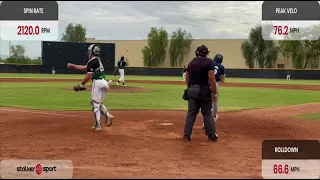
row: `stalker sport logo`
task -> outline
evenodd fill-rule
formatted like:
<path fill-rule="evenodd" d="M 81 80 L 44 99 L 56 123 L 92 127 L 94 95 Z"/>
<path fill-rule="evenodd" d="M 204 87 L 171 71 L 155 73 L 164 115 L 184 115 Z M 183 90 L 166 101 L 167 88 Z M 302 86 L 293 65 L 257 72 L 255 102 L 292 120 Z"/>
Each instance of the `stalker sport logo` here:
<path fill-rule="evenodd" d="M 56 171 L 56 168 L 58 167 L 54 166 L 48 166 L 44 167 L 40 164 L 38 164 L 34 167 L 25 166 L 21 166 L 17 167 L 17 172 L 34 172 L 34 171 L 39 175 L 43 173 L 41 172 L 45 172 L 46 173 Z"/>
<path fill-rule="evenodd" d="M 41 165 L 42 164 L 37 164 L 36 169 L 36 173 L 39 175 L 42 173 L 43 169 Z"/>

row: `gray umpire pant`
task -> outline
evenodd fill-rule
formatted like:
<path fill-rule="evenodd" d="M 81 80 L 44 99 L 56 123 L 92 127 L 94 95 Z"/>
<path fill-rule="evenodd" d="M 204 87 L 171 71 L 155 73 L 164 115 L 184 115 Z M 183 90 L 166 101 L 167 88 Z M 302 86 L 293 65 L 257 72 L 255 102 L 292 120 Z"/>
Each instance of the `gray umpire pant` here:
<path fill-rule="evenodd" d="M 207 135 L 213 134 L 217 132 L 216 131 L 215 123 L 213 120 L 212 111 L 211 113 L 212 105 L 212 101 L 204 101 L 189 97 L 188 100 L 188 110 L 185 123 L 184 134 L 191 137 L 193 128 L 196 118 L 196 117 L 199 112 L 199 111 L 201 107 L 201 112 L 203 116 L 204 122 L 205 131 Z"/>

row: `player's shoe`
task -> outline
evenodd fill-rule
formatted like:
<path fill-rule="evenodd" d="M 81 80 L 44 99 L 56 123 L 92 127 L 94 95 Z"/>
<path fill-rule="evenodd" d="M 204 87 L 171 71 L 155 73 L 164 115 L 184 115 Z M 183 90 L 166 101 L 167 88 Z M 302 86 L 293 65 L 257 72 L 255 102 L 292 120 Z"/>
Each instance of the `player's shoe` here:
<path fill-rule="evenodd" d="M 101 127 L 97 127 L 93 130 L 96 132 L 98 132 L 102 131 L 102 128 Z"/>
<path fill-rule="evenodd" d="M 124 87 L 126 87 L 126 85 L 121 85 Z"/>
<path fill-rule="evenodd" d="M 96 132 L 102 131 L 101 125 L 100 127 L 98 127 L 94 125 L 93 127 L 92 125 L 92 130 Z"/>
<path fill-rule="evenodd" d="M 208 135 L 208 141 L 211 142 L 216 142 L 218 140 L 218 136 L 215 132 L 214 134 Z"/>
<path fill-rule="evenodd" d="M 119 87 L 119 83 L 117 81 L 116 85 Z"/>
<path fill-rule="evenodd" d="M 114 116 L 113 117 L 110 113 L 109 117 L 106 117 L 105 125 L 108 127 L 110 127 L 111 126 L 113 122 Z"/>
<path fill-rule="evenodd" d="M 184 135 L 183 139 L 185 143 L 186 142 L 190 142 L 191 141 L 191 137 L 187 135 Z"/>

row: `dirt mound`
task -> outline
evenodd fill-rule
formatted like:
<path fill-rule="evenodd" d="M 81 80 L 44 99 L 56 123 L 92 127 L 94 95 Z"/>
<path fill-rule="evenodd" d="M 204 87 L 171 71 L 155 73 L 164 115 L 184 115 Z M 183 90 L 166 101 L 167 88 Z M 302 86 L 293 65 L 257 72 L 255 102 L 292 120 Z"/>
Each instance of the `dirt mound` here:
<path fill-rule="evenodd" d="M 263 88 L 284 89 L 291 89 L 296 90 L 294 89 L 309 90 L 320 91 L 320 86 L 318 85 L 300 85 L 280 84 L 270 84 L 250 83 L 236 83 L 228 82 L 226 83 L 221 83 L 220 86 L 225 87 L 242 87 Z M 51 79 L 31 78 L 0 78 L 0 82 L 78 82 L 81 80 L 79 79 Z M 166 81 L 146 80 L 128 80 L 125 82 L 130 83 L 136 83 L 157 84 L 169 84 L 184 85 L 184 82 L 180 81 Z"/>
<path fill-rule="evenodd" d="M 125 87 L 121 86 L 111 85 L 109 91 L 111 92 L 115 92 L 132 93 L 137 93 L 148 92 L 152 92 L 155 90 L 153 89 L 147 88 L 143 88 L 128 86 Z M 73 87 L 67 87 L 63 88 L 63 90 L 68 90 L 73 91 Z M 85 91 L 91 92 L 92 88 L 92 86 L 86 86 L 88 88 Z"/>

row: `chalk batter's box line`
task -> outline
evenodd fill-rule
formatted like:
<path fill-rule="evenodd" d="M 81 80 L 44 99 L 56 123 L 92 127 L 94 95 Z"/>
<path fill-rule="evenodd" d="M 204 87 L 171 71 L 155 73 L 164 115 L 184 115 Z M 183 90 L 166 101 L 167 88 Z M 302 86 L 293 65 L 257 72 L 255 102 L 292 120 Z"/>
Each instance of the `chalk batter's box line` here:
<path fill-rule="evenodd" d="M 45 112 L 30 110 L 26 110 L 20 109 L 22 110 L 16 109 L 10 109 L 4 108 L 0 108 L 1 111 L 14 112 L 32 113 L 36 114 L 49 115 L 61 116 L 72 117 L 85 117 L 83 116 L 77 115 L 67 114 L 57 113 Z"/>

